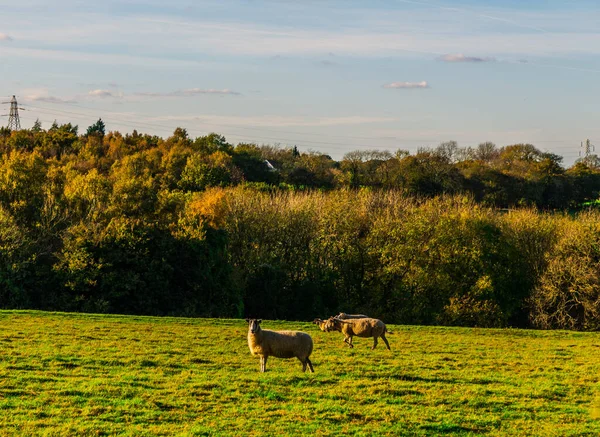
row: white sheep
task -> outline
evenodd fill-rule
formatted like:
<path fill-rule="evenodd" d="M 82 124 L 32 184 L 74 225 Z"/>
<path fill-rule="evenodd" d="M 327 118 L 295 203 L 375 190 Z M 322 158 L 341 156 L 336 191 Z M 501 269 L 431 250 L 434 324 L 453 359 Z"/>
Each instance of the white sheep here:
<path fill-rule="evenodd" d="M 246 319 L 249 325 L 248 336 L 248 343 L 251 354 L 260 356 L 260 371 L 265 373 L 267 360 L 269 356 L 281 358 L 298 358 L 302 364 L 304 373 L 308 365 L 311 372 L 315 372 L 309 358 L 313 349 L 313 341 L 309 334 L 299 331 L 276 331 L 264 330 L 260 327 L 261 319 Z"/>
<path fill-rule="evenodd" d="M 385 336 L 387 329 L 384 323 L 380 319 L 367 318 L 344 320 L 334 317 L 330 317 L 325 323 L 325 331 L 329 332 L 334 331 L 342 332 L 345 336 L 344 340 L 348 345 L 349 347 L 353 348 L 352 340 L 353 336 L 364 337 L 374 337 L 374 343 L 371 349 L 375 349 L 378 343 L 378 337 L 382 338 L 386 345 L 388 350 L 391 350 L 388 342 Z"/>
<path fill-rule="evenodd" d="M 334 318 L 343 319 L 341 320 L 356 319 L 369 318 L 369 316 L 361 314 L 349 314 L 342 312 L 341 312 Z"/>

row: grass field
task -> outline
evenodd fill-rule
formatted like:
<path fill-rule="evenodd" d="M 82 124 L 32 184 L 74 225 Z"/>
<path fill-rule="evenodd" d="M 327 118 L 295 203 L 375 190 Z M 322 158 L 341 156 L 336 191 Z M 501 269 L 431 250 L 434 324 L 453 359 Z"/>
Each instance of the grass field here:
<path fill-rule="evenodd" d="M 259 374 L 259 359 L 250 355 L 246 341 L 246 322 L 240 320 L 183 319 L 7 311 L 0 311 L 0 436 L 126 435 L 135 436 L 172 435 L 357 435 L 370 436 L 379 435 L 600 436 L 600 336 L 594 333 L 390 326 L 394 334 L 387 335 L 393 351 L 387 351 L 381 342 L 375 351 L 369 350 L 373 340 L 356 338 L 354 350 L 345 347 L 340 333 L 323 333 L 310 323 L 262 321 L 263 329 L 300 329 L 310 333 L 316 345 L 312 357 L 315 374 L 302 373 L 300 361 L 270 358 L 267 373 Z"/>

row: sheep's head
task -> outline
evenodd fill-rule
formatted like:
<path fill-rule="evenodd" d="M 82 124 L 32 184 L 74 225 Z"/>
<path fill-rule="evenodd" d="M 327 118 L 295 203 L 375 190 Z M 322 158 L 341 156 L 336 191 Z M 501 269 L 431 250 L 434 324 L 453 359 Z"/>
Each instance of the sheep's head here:
<path fill-rule="evenodd" d="M 319 318 L 317 318 L 313 320 L 313 323 L 317 325 L 318 325 L 321 331 L 326 332 L 325 328 L 325 324 L 326 322 Z"/>
<path fill-rule="evenodd" d="M 260 319 L 246 319 L 249 325 L 249 332 L 253 334 L 260 330 L 260 323 L 263 321 Z"/>
<path fill-rule="evenodd" d="M 335 317 L 331 317 L 323 323 L 323 327 L 321 327 L 322 331 L 329 332 L 337 330 L 336 328 L 340 323 L 339 319 Z"/>
<path fill-rule="evenodd" d="M 335 318 L 342 319 L 344 319 L 347 315 L 346 313 L 342 312 L 341 312 L 336 316 L 335 317 Z"/>

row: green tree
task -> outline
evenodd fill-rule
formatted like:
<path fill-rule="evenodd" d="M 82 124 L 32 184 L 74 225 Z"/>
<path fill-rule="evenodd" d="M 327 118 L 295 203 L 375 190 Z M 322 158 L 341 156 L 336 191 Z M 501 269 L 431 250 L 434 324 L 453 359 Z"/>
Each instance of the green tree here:
<path fill-rule="evenodd" d="M 42 132 L 42 124 L 38 117 L 34 123 L 33 127 L 31 129 L 32 132 L 38 133 Z"/>
<path fill-rule="evenodd" d="M 240 179 L 240 175 L 238 170 L 233 164 L 231 156 L 222 151 L 217 151 L 207 156 L 197 153 L 190 156 L 182 173 L 179 183 L 179 187 L 185 190 L 192 191 L 201 191 L 209 187 L 222 187 L 227 186 Z"/>
<path fill-rule="evenodd" d="M 241 143 L 234 148 L 232 157 L 234 165 L 240 169 L 246 181 L 251 182 L 258 182 L 275 183 L 278 181 L 279 177 L 278 173 L 271 170 L 269 168 L 266 164 L 262 149 L 255 144 Z"/>
<path fill-rule="evenodd" d="M 209 135 L 196 138 L 193 144 L 193 148 L 199 152 L 204 155 L 210 155 L 216 152 L 222 152 L 229 155 L 232 155 L 234 149 L 232 145 L 227 142 L 225 137 L 221 135 L 214 133 L 207 134 Z"/>
<path fill-rule="evenodd" d="M 55 121 L 44 137 L 43 143 L 40 151 L 46 158 L 55 157 L 59 160 L 63 154 L 72 152 L 77 149 L 78 133 L 78 126 L 67 123 L 59 126 Z"/>
<path fill-rule="evenodd" d="M 96 135 L 100 137 L 100 138 L 104 138 L 105 134 L 105 123 L 101 120 L 103 119 L 99 118 L 96 123 L 93 124 L 88 127 L 86 132 L 86 136 Z"/>

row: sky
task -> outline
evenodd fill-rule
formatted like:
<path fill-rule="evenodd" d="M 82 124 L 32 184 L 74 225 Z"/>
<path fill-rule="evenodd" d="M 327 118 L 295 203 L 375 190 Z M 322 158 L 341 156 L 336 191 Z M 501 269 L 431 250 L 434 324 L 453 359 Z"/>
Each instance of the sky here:
<path fill-rule="evenodd" d="M 233 143 L 277 144 L 326 153 L 339 160 L 350 150 L 415 150 L 452 140 L 469 147 L 489 140 L 500 146 L 529 142 L 542 150 L 559 154 L 569 166 L 579 156 L 581 140 L 589 139 L 600 147 L 600 5 L 597 0 L 470 0 L 460 1 L 438 0 L 272 0 L 162 1 L 150 0 L 58 1 L 23 0 L 19 2 L 0 0 L 0 95 L 4 102 L 15 94 L 21 107 L 21 125 L 26 128 L 39 118 L 46 129 L 54 122 L 79 124 L 81 132 L 101 117 L 109 130 L 143 132 L 168 137 L 178 125 L 187 129 L 192 138 L 216 131 Z"/>

